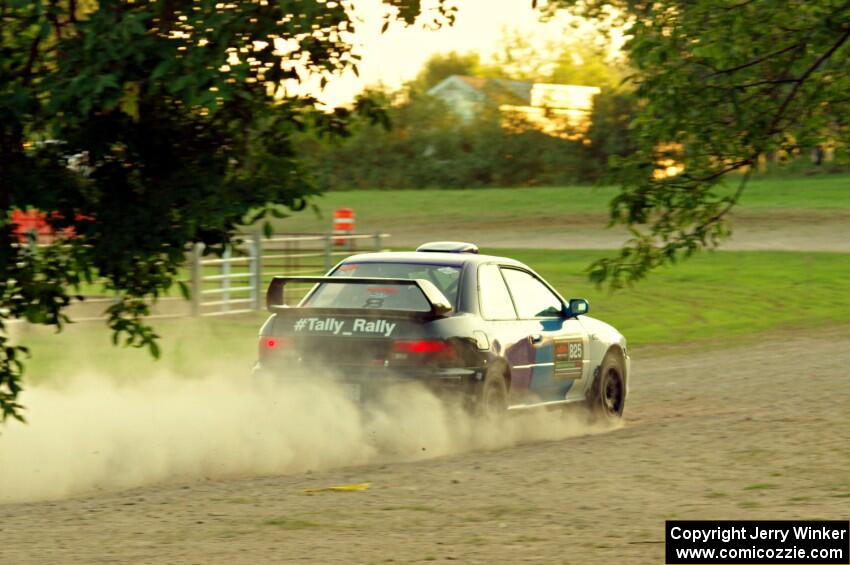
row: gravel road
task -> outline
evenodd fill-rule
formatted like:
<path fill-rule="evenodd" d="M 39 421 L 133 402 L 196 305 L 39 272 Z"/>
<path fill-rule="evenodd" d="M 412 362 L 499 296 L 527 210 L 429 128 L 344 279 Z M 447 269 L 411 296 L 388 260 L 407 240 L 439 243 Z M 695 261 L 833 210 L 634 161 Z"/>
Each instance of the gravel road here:
<path fill-rule="evenodd" d="M 477 563 L 662 563 L 664 519 L 736 519 L 847 519 L 850 514 L 850 450 L 846 433 L 850 430 L 850 328 L 832 328 L 811 335 L 777 334 L 764 341 L 720 350 L 658 354 L 648 350 L 635 353 L 634 378 L 624 427 L 603 433 L 579 435 L 552 441 L 534 441 L 499 449 L 470 451 L 415 461 L 387 462 L 290 475 L 160 483 L 135 489 L 60 500 L 0 505 L 0 563 L 371 563 L 427 561 Z M 305 492 L 313 487 L 368 482 L 368 490 L 349 492 Z"/>

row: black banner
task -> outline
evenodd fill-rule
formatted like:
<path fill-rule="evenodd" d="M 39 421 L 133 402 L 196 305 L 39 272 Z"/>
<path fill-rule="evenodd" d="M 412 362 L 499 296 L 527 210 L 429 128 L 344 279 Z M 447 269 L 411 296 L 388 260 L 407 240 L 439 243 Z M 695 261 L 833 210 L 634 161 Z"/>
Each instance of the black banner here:
<path fill-rule="evenodd" d="M 680 564 L 694 565 L 705 564 L 808 564 L 818 565 L 850 564 L 850 524 L 846 521 L 719 521 L 697 520 L 693 521 L 667 521 L 665 531 L 665 549 L 666 563 L 671 565 Z"/>

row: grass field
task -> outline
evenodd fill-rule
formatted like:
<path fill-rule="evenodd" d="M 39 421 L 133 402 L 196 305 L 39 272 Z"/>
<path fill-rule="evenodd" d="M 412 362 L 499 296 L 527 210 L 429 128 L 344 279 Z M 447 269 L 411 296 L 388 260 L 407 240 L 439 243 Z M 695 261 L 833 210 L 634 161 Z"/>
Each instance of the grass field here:
<path fill-rule="evenodd" d="M 715 347 L 775 331 L 795 331 L 850 322 L 850 293 L 846 292 L 846 282 L 850 277 L 850 254 L 787 252 L 719 252 L 701 255 L 679 265 L 659 271 L 635 287 L 612 294 L 589 285 L 584 272 L 589 263 L 605 253 L 600 251 L 502 250 L 483 250 L 524 260 L 560 290 L 565 297 L 585 297 L 592 303 L 591 315 L 611 323 L 626 335 L 632 346 Z M 241 379 L 247 375 L 256 353 L 256 335 L 264 314 L 246 316 L 181 320 L 155 320 L 156 329 L 163 335 L 163 360 L 154 363 L 143 351 L 111 348 L 107 330 L 99 323 L 80 323 L 57 335 L 35 327 L 20 337 L 32 350 L 29 372 L 33 380 L 61 378 L 65 371 L 91 368 L 125 380 L 163 370 L 186 376 L 199 376 L 207 372 L 226 371 Z"/>
<path fill-rule="evenodd" d="M 469 229 L 468 240 L 479 241 L 481 226 L 489 233 L 523 233 L 528 227 L 552 227 L 550 235 L 560 243 L 571 242 L 576 234 L 604 232 L 608 203 L 617 193 L 616 187 L 568 187 L 507 188 L 503 189 L 372 191 L 331 192 L 315 200 L 322 216 L 309 209 L 273 222 L 276 233 L 329 233 L 333 210 L 343 206 L 353 207 L 357 215 L 357 231 L 364 233 L 384 232 L 403 236 L 384 240 L 385 244 L 398 248 L 400 242 L 411 243 L 411 238 L 402 237 L 410 232 L 417 234 L 417 243 L 438 238 L 448 229 L 462 226 Z M 778 226 L 784 227 L 789 223 L 808 225 L 828 222 L 827 229 L 850 221 L 850 174 L 781 179 L 777 178 L 752 181 L 737 212 L 748 215 L 750 220 L 771 220 L 765 228 L 768 235 L 773 235 Z M 83 285 L 82 295 L 103 295 L 101 285 Z M 370 238 L 359 243 L 359 249 L 372 250 L 372 242 Z M 218 266 L 208 266 L 203 269 L 207 275 L 220 273 Z M 176 285 L 165 294 L 174 297 L 182 296 Z M 189 269 L 183 268 L 178 278 L 189 280 Z M 275 265 L 265 262 L 265 275 L 274 271 Z M 517 245 L 512 241 L 499 241 L 494 245 Z M 322 258 L 310 260 L 321 270 Z M 551 247 L 537 242 L 528 247 Z M 216 287 L 218 283 L 209 282 L 207 288 Z M 583 247 L 583 245 L 570 243 L 569 247 Z M 234 286 L 246 284 L 241 278 Z M 827 247 L 827 251 L 846 251 Z M 616 238 L 611 247 L 621 244 Z M 236 270 L 245 270 L 241 264 Z"/>
<path fill-rule="evenodd" d="M 775 330 L 812 328 L 830 324 L 850 322 L 850 293 L 846 292 L 846 282 L 850 277 L 850 254 L 795 252 L 718 252 L 700 255 L 678 265 L 662 269 L 632 288 L 612 294 L 588 284 L 584 270 L 592 260 L 606 254 L 599 251 L 497 250 L 527 263 L 558 288 L 566 298 L 585 297 L 591 301 L 591 315 L 612 323 L 625 334 L 633 345 L 690 344 L 729 340 L 737 337 Z"/>
<path fill-rule="evenodd" d="M 392 230 L 393 226 L 466 224 L 475 225 L 485 220 L 489 223 L 535 221 L 589 214 L 605 215 L 608 211 L 608 204 L 618 191 L 617 187 L 568 187 L 498 188 L 494 189 L 373 191 L 330 192 L 314 201 L 321 213 L 321 217 L 309 208 L 286 219 L 273 221 L 277 232 L 325 232 L 330 228 L 333 209 L 346 206 L 356 211 L 358 231 Z M 756 212 L 802 210 L 850 210 L 850 174 L 812 177 L 756 180 L 751 182 L 741 201 L 740 212 Z"/>

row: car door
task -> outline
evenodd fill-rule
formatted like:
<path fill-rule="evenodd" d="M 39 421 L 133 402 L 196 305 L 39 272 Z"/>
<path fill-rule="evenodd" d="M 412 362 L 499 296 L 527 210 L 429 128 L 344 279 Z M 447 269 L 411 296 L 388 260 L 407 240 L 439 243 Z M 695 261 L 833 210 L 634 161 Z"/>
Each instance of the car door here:
<path fill-rule="evenodd" d="M 575 382 L 586 377 L 588 365 L 588 335 L 577 319 L 564 317 L 564 303 L 549 286 L 534 274 L 518 267 L 502 265 L 500 269 L 515 306 L 519 322 L 522 326 L 531 349 L 531 373 L 528 388 L 530 398 L 542 402 L 562 401 L 568 399 L 568 395 Z"/>
<path fill-rule="evenodd" d="M 528 329 L 525 323 L 518 320 L 517 314 L 512 299 L 498 265 L 493 263 L 479 265 L 477 273 L 479 308 L 484 330 L 489 337 L 491 355 L 505 359 L 510 369 L 511 381 L 509 405 L 525 405 L 534 361 L 534 351 L 528 339 Z"/>

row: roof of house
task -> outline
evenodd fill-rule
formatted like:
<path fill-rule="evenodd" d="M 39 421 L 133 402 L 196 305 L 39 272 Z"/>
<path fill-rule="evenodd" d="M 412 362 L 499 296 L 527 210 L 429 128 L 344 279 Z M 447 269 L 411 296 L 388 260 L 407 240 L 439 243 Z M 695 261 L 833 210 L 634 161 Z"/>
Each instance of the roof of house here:
<path fill-rule="evenodd" d="M 595 87 L 555 84 L 534 83 L 529 81 L 521 81 L 493 78 L 474 77 L 462 75 L 452 75 L 430 89 L 427 94 L 437 95 L 446 90 L 454 88 L 467 91 L 471 95 L 481 100 L 487 98 L 500 105 L 523 106 L 535 106 L 540 105 L 541 94 L 548 93 L 567 93 L 582 100 L 577 103 L 569 103 L 564 106 L 584 109 L 589 103 L 593 95 L 598 93 L 599 89 Z"/>
<path fill-rule="evenodd" d="M 452 75 L 430 89 L 427 94 L 437 95 L 443 90 L 453 85 L 468 89 L 479 97 L 487 97 L 500 104 L 529 105 L 531 100 L 531 91 L 533 86 L 532 82 L 492 78 L 474 77 L 462 75 Z"/>

